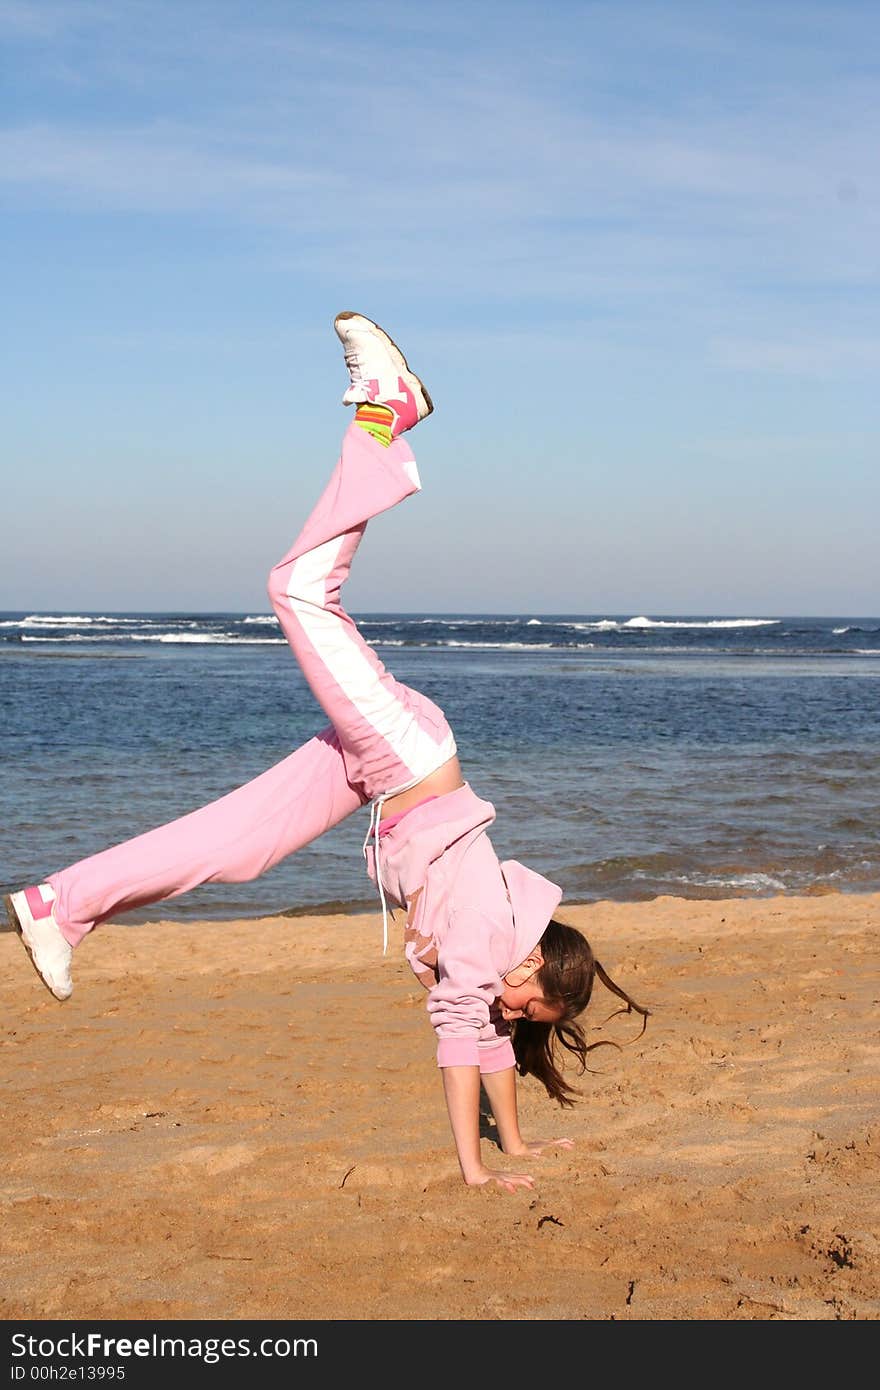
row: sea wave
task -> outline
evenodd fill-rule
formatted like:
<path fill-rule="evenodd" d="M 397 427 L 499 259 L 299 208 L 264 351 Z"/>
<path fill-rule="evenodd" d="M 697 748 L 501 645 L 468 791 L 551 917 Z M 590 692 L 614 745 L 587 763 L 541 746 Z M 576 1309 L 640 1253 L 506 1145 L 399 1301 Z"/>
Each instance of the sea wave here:
<path fill-rule="evenodd" d="M 493 649 L 522 650 L 538 650 L 554 648 L 553 642 L 530 643 L 517 642 L 467 641 L 456 639 L 448 639 L 436 644 L 445 648 L 470 648 Z"/>
<path fill-rule="evenodd" d="M 172 644 L 261 645 L 284 644 L 285 638 L 276 638 L 244 637 L 212 633 L 166 633 L 157 634 L 129 633 L 122 639 L 112 634 L 84 634 L 68 635 L 57 637 L 24 635 L 21 640 L 30 643 L 56 644 L 67 643 L 85 644 L 94 643 L 111 643 L 120 641 L 149 642 Z"/>
<path fill-rule="evenodd" d="M 59 645 L 65 643 L 85 644 L 92 643 L 110 643 L 122 640 L 133 640 L 130 636 L 122 639 L 111 634 L 78 634 L 59 636 L 38 636 L 24 634 L 20 640 L 25 643 Z"/>
<path fill-rule="evenodd" d="M 644 616 L 629 618 L 621 625 L 625 628 L 637 629 L 660 628 L 674 628 L 719 629 L 759 627 L 779 624 L 782 620 L 749 618 L 703 620 L 654 620 Z"/>
<path fill-rule="evenodd" d="M 374 647 L 403 647 L 414 648 L 500 650 L 532 652 L 542 650 L 570 651 L 577 650 L 593 650 L 594 643 L 574 643 L 563 646 L 552 642 L 530 642 L 450 639 L 443 639 L 415 642 L 411 640 L 383 638 L 367 639 L 368 645 Z"/>
<path fill-rule="evenodd" d="M 94 627 L 115 628 L 142 628 L 149 629 L 176 622 L 180 627 L 195 628 L 200 626 L 208 619 L 202 618 L 176 618 L 167 615 L 161 616 L 73 615 L 54 616 L 33 614 L 21 619 L 1 621 L 0 628 L 25 628 L 41 630 L 64 628 L 90 628 Z"/>
<path fill-rule="evenodd" d="M 419 619 L 411 619 L 404 615 L 390 625 L 399 625 L 403 623 L 412 622 L 422 625 L 453 626 L 508 626 L 521 624 L 524 620 L 518 617 L 512 618 L 478 617 L 474 618 L 462 617 L 450 618 L 426 617 Z M 371 625 L 382 625 L 379 621 L 374 621 Z"/>
<path fill-rule="evenodd" d="M 435 643 L 438 647 L 494 649 L 511 650 L 531 652 L 538 650 L 570 651 L 575 650 L 591 650 L 595 647 L 593 643 L 574 643 L 563 646 L 557 643 L 549 642 L 524 642 L 508 641 L 504 642 L 482 641 L 469 641 L 451 639 Z"/>
<path fill-rule="evenodd" d="M 151 620 L 143 618 L 128 618 L 105 615 L 57 615 L 31 614 L 12 624 L 3 623 L 3 626 L 12 625 L 23 627 L 41 627 L 86 626 L 104 624 L 118 626 L 122 625 L 149 624 Z"/>
<path fill-rule="evenodd" d="M 531 643 L 508 641 L 469 641 L 449 638 L 419 641 L 387 638 L 366 639 L 368 646 L 423 648 L 460 648 L 522 650 L 528 651 L 553 648 L 555 643 Z"/>
<path fill-rule="evenodd" d="M 599 620 L 581 620 L 577 621 L 567 620 L 546 620 L 550 626 L 566 629 L 581 631 L 613 631 L 620 630 L 623 625 L 620 619 L 601 619 Z"/>
<path fill-rule="evenodd" d="M 725 875 L 713 874 L 696 871 L 680 874 L 659 874 L 641 870 L 634 870 L 631 877 L 638 880 L 651 880 L 664 879 L 670 882 L 683 884 L 693 887 L 728 889 L 742 889 L 759 892 L 774 891 L 786 891 L 788 886 L 785 882 L 768 874 L 759 872 L 749 873 L 736 873 Z"/>
<path fill-rule="evenodd" d="M 175 644 L 192 644 L 199 645 L 206 644 L 229 645 L 268 645 L 277 644 L 284 645 L 285 638 L 251 637 L 212 633 L 164 633 L 160 634 L 131 634 L 131 640 Z"/>

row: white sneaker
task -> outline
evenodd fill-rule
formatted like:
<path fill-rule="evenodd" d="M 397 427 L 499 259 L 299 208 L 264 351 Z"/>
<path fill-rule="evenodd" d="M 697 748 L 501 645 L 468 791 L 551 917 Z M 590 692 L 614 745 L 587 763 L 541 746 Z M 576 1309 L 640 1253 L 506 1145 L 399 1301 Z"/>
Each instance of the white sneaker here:
<path fill-rule="evenodd" d="M 10 926 L 18 931 L 38 973 L 52 994 L 60 1001 L 71 996 L 73 987 L 71 975 L 72 948 L 63 936 L 54 916 L 55 893 L 51 886 L 46 883 L 29 887 L 6 897 L 5 902 Z"/>
<path fill-rule="evenodd" d="M 405 358 L 391 338 L 376 324 L 363 315 L 346 311 L 336 315 L 335 329 L 343 345 L 346 366 L 349 372 L 350 384 L 343 397 L 343 404 L 375 403 L 387 406 L 393 413 L 392 433 L 394 437 L 411 428 L 433 411 L 433 404 L 430 395 L 418 376 L 410 370 Z"/>

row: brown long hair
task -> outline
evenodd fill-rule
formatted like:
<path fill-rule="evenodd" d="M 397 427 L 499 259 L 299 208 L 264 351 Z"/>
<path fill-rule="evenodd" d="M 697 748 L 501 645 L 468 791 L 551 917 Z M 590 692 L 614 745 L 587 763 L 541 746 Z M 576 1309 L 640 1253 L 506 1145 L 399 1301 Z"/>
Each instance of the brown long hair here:
<path fill-rule="evenodd" d="M 608 976 L 581 932 L 552 918 L 539 943 L 545 962 L 534 977 L 549 1005 L 563 1009 L 561 1016 L 555 1023 L 538 1022 L 522 1018 L 513 1023 L 511 1036 L 519 1075 L 534 1075 L 544 1086 L 549 1096 L 563 1106 L 572 1106 L 579 1092 L 566 1081 L 558 1064 L 558 1047 L 562 1048 L 575 1056 L 579 1064 L 579 1074 L 585 1073 L 587 1053 L 601 1046 L 620 1047 L 610 1039 L 588 1044 L 582 1026 L 575 1021 L 590 1002 L 596 977 L 625 1004 L 610 1016 L 635 1011 L 644 1018 L 639 1038 L 644 1033 L 650 1011 L 638 1004 Z"/>

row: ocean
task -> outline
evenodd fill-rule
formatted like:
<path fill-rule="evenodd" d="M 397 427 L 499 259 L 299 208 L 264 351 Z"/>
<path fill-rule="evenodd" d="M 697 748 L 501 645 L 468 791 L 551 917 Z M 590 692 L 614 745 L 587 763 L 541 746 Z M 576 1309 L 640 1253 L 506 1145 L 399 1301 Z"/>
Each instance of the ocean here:
<path fill-rule="evenodd" d="M 516 857 L 564 886 L 564 901 L 634 900 L 669 894 L 694 898 L 880 889 L 880 618 L 524 615 L 358 614 L 363 635 L 398 678 L 424 691 L 444 708 L 456 733 L 464 776 L 498 811 L 491 838 L 501 858 Z M 0 879 L 4 892 L 198 807 L 276 763 L 326 723 L 272 616 L 262 614 L 0 613 L 0 738 L 4 771 L 0 799 Z M 376 905 L 360 852 L 369 817 L 366 809 L 253 884 L 209 885 L 162 907 L 161 916 L 230 918 L 319 909 L 372 910 Z M 154 907 L 126 915 L 134 923 L 157 918 Z"/>

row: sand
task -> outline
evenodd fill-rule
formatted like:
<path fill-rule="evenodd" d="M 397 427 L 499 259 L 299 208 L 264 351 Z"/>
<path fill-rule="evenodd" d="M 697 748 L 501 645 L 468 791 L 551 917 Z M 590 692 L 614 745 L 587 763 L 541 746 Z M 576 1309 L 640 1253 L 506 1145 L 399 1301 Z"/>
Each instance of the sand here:
<path fill-rule="evenodd" d="M 644 1319 L 876 1319 L 880 1313 L 880 1105 L 877 1101 L 880 895 L 568 906 L 564 918 L 586 931 L 607 969 L 654 1013 L 644 1038 L 618 1052 L 602 1048 L 575 1111 L 559 1112 L 532 1079 L 519 1083 L 524 1135 L 574 1138 L 577 1146 L 531 1161 L 535 1190 L 467 1189 L 457 1173 L 422 991 L 401 960 L 399 919 L 388 958 L 381 957 L 381 925 L 377 914 L 208 924 L 104 925 L 78 952 L 72 1000 L 60 1005 L 43 989 L 15 936 L 0 936 L 0 1003 L 4 1020 L 0 1141 L 0 1317 L 17 1318 Z M 599 1036 L 631 1039 L 639 1028 L 625 1017 L 598 1029 L 616 1002 L 600 990 L 587 1014 Z M 521 1166 L 499 1154 L 487 1119 L 482 1147 L 490 1167 Z"/>

